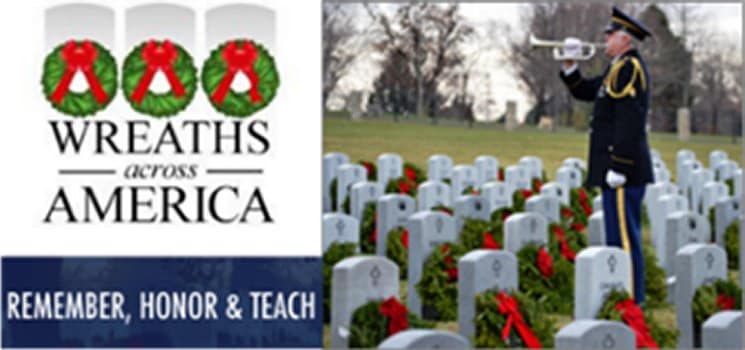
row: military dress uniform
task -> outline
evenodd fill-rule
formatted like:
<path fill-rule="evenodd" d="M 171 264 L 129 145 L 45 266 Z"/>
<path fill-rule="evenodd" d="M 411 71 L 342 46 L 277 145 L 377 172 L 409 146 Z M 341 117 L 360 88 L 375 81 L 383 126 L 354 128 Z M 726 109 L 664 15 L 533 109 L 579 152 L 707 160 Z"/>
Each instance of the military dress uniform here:
<path fill-rule="evenodd" d="M 631 285 L 636 303 L 644 303 L 644 264 L 642 251 L 641 206 L 646 184 L 653 182 L 653 171 L 646 130 L 647 116 L 650 100 L 649 78 L 645 64 L 638 51 L 632 48 L 613 60 L 598 77 L 583 77 L 577 68 L 568 73 L 560 72 L 560 77 L 575 98 L 584 101 L 594 102 L 590 125 L 590 132 L 588 185 L 601 187 L 607 245 L 620 247 L 630 254 L 632 266 Z M 650 33 L 643 26 L 614 7 L 612 21 L 605 31 L 624 30 L 640 40 Z M 606 181 L 606 174 L 610 170 L 623 174 L 627 180 L 622 186 L 612 189 Z"/>

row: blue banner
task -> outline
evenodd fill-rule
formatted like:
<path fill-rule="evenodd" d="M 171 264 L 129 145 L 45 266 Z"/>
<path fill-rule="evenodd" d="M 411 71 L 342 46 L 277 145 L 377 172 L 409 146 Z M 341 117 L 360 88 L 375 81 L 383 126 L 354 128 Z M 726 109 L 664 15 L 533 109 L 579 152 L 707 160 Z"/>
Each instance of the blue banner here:
<path fill-rule="evenodd" d="M 148 257 L 126 258 L 30 258 L 13 257 L 2 259 L 2 347 L 313 347 L 322 348 L 323 323 L 322 266 L 321 258 L 154 258 Z"/>

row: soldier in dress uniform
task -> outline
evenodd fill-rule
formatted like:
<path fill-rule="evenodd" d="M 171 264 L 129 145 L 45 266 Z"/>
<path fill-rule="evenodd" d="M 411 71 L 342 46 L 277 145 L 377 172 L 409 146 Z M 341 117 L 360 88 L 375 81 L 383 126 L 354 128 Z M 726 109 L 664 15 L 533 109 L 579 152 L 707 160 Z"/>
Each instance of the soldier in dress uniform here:
<path fill-rule="evenodd" d="M 632 265 L 632 291 L 637 304 L 644 303 L 644 264 L 642 251 L 641 206 L 646 184 L 653 182 L 653 171 L 647 138 L 646 128 L 650 97 L 650 82 L 646 67 L 639 53 L 633 46 L 635 40 L 641 41 L 652 34 L 646 27 L 614 6 L 610 23 L 605 27 L 606 55 L 613 60 L 600 76 L 584 78 L 573 60 L 563 61 L 560 77 L 576 99 L 594 102 L 590 126 L 589 164 L 588 185 L 602 187 L 603 208 L 607 245 L 620 247 L 630 254 Z M 570 38 L 564 41 L 564 53 L 572 55 L 580 52 L 579 40 Z"/>

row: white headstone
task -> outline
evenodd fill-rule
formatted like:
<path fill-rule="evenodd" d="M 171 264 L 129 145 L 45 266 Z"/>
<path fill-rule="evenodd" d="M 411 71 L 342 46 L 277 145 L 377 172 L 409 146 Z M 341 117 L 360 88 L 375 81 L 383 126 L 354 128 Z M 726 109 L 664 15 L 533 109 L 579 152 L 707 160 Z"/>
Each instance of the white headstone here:
<path fill-rule="evenodd" d="M 562 166 L 557 170 L 556 177 L 556 181 L 564 184 L 570 189 L 581 187 L 583 182 L 581 171 L 573 167 Z"/>
<path fill-rule="evenodd" d="M 493 212 L 498 209 L 506 207 L 510 207 L 513 205 L 512 200 L 512 193 L 506 183 L 502 182 L 489 182 L 481 185 L 481 196 L 485 198 L 489 205 L 489 213 Z"/>
<path fill-rule="evenodd" d="M 743 349 L 743 330 L 742 311 L 731 311 L 719 311 L 707 319 L 702 326 L 702 348 L 707 349 Z"/>
<path fill-rule="evenodd" d="M 562 166 L 567 166 L 574 167 L 581 170 L 586 170 L 586 165 L 585 161 L 579 158 L 573 157 L 563 159 Z"/>
<path fill-rule="evenodd" d="M 374 182 L 359 182 L 351 186 L 350 203 L 350 214 L 361 222 L 364 211 L 366 205 L 371 202 L 375 202 L 378 198 L 384 194 L 384 188 L 380 183 Z"/>
<path fill-rule="evenodd" d="M 598 194 L 593 200 L 593 212 L 602 211 L 603 209 L 603 205 L 602 194 Z"/>
<path fill-rule="evenodd" d="M 399 271 L 398 266 L 387 258 L 374 256 L 356 256 L 343 259 L 333 267 L 331 290 L 331 320 L 330 324 L 331 342 L 331 348 L 347 348 L 352 315 L 357 308 L 371 301 L 380 300 L 385 300 L 391 297 L 397 297 L 399 293 Z"/>
<path fill-rule="evenodd" d="M 738 168 L 737 163 L 731 160 L 724 160 L 720 162 L 715 166 L 711 168 L 714 172 L 714 176 L 715 180 L 723 182 L 733 177 Z"/>
<path fill-rule="evenodd" d="M 422 304 L 416 286 L 421 279 L 423 271 L 423 265 L 433 250 L 436 246 L 446 242 L 454 242 L 457 237 L 454 218 L 447 214 L 441 212 L 423 211 L 413 215 L 407 220 L 406 227 L 409 233 L 408 270 L 408 285 L 407 306 L 408 310 L 418 316 L 422 317 Z"/>
<path fill-rule="evenodd" d="M 330 185 L 332 181 L 336 178 L 338 167 L 349 162 L 349 158 L 346 154 L 334 152 L 326 153 L 323 157 L 323 166 L 322 170 L 323 176 L 323 208 L 324 212 L 331 211 L 332 206 L 331 202 Z"/>
<path fill-rule="evenodd" d="M 588 238 L 588 246 L 606 246 L 605 228 L 605 224 L 603 215 L 603 211 L 596 211 L 588 218 L 588 229 L 589 233 Z"/>
<path fill-rule="evenodd" d="M 337 213 L 327 213 L 323 215 L 323 237 L 322 241 L 323 248 L 323 252 L 326 252 L 330 245 L 334 243 L 354 243 L 358 245 L 359 241 L 359 231 L 360 227 L 359 222 L 356 218 L 348 215 Z M 359 251 L 359 245 L 356 250 Z"/>
<path fill-rule="evenodd" d="M 505 180 L 511 192 L 513 192 L 519 189 L 531 189 L 531 180 L 529 174 L 529 170 L 519 165 L 512 165 L 505 168 Z"/>
<path fill-rule="evenodd" d="M 409 329 L 397 333 L 387 338 L 378 345 L 378 349 L 467 349 L 471 347 L 469 340 L 455 333 L 442 330 L 420 329 Z"/>
<path fill-rule="evenodd" d="M 661 167 L 662 168 L 657 168 L 653 170 L 654 174 L 654 181 L 657 182 L 669 182 L 671 178 L 671 175 L 668 169 Z"/>
<path fill-rule="evenodd" d="M 530 243 L 534 243 L 540 246 L 545 246 L 548 242 L 548 223 L 544 216 L 537 213 L 529 213 L 517 213 L 509 216 L 505 222 L 504 231 L 504 249 L 515 254 L 526 245 Z"/>
<path fill-rule="evenodd" d="M 702 198 L 701 199 L 703 189 L 706 183 L 713 181 L 713 174 L 710 170 L 703 168 L 699 168 L 693 172 L 692 177 L 691 192 L 690 199 L 691 199 L 690 203 L 691 210 L 700 212 L 700 209 Z"/>
<path fill-rule="evenodd" d="M 476 295 L 490 289 L 511 290 L 517 290 L 518 286 L 517 258 L 513 253 L 502 250 L 492 250 L 478 249 L 468 253 L 458 261 L 458 316 L 459 334 L 469 338 L 475 334 L 474 318 L 476 312 L 475 301 Z"/>
<path fill-rule="evenodd" d="M 646 186 L 645 194 L 643 199 L 643 203 L 647 210 L 650 220 L 657 215 L 656 211 L 660 208 L 660 204 L 658 202 L 661 196 L 679 194 L 678 187 L 674 184 L 665 180 L 664 182 L 657 182 Z"/>
<path fill-rule="evenodd" d="M 589 319 L 594 319 L 604 302 L 610 290 L 626 290 L 633 296 L 631 281 L 631 265 L 628 253 L 617 247 L 600 247 L 594 246 L 582 250 L 577 256 L 575 261 L 574 320 Z"/>
<path fill-rule="evenodd" d="M 666 234 L 664 237 L 666 253 L 665 257 L 673 257 L 681 247 L 691 243 L 708 243 L 710 235 L 709 221 L 703 216 L 690 212 L 676 212 L 671 214 L 667 217 Z M 676 272 L 674 263 L 674 259 L 666 259 L 665 264 L 660 264 L 667 272 L 668 276 L 675 276 Z"/>
<path fill-rule="evenodd" d="M 354 164 L 342 164 L 337 170 L 337 204 L 337 211 L 342 211 L 342 207 L 351 186 L 357 183 L 367 181 L 367 171 L 362 165 Z"/>
<path fill-rule="evenodd" d="M 427 162 L 428 166 L 428 174 L 427 176 L 428 180 L 440 180 L 447 179 L 451 178 L 453 163 L 452 158 L 446 155 L 438 154 L 429 157 Z"/>
<path fill-rule="evenodd" d="M 675 256 L 676 276 L 676 282 L 674 300 L 677 321 L 676 325 L 680 332 L 678 343 L 678 348 L 692 348 L 694 333 L 691 305 L 694 293 L 698 287 L 727 277 L 727 264 L 726 255 L 723 249 L 715 245 L 705 244 L 688 244 L 679 250 Z"/>
<path fill-rule="evenodd" d="M 677 152 L 676 157 L 676 177 L 678 180 L 678 186 L 680 186 L 680 175 L 682 171 L 682 166 L 685 161 L 694 160 L 696 159 L 695 155 L 692 150 L 682 149 Z"/>
<path fill-rule="evenodd" d="M 542 161 L 539 157 L 535 156 L 525 156 L 520 158 L 519 165 L 523 166 L 524 168 L 528 169 L 530 179 L 536 178 L 538 179 L 542 179 L 542 175 L 543 167 Z"/>
<path fill-rule="evenodd" d="M 727 197 L 716 202 L 715 206 L 714 235 L 714 240 L 720 247 L 724 248 L 725 244 L 724 241 L 724 235 L 727 227 L 740 217 L 741 213 L 741 199 L 738 197 Z"/>
<path fill-rule="evenodd" d="M 454 214 L 456 222 L 456 231 L 460 233 L 467 218 L 483 220 L 487 221 L 490 220 L 489 204 L 484 197 L 473 195 L 464 195 L 457 198 L 454 204 Z"/>
<path fill-rule="evenodd" d="M 696 160 L 688 160 L 684 161 L 680 168 L 680 173 L 676 174 L 679 188 L 680 188 L 684 191 L 683 193 L 686 197 L 690 204 L 691 200 L 691 192 L 693 184 L 693 172 L 703 167 L 700 162 Z"/>
<path fill-rule="evenodd" d="M 733 177 L 734 183 L 734 188 L 735 196 L 741 199 L 742 195 L 742 186 L 743 184 L 742 169 L 737 169 Z"/>
<path fill-rule="evenodd" d="M 450 186 L 440 181 L 428 180 L 418 186 L 417 195 L 417 205 L 419 211 L 428 210 L 438 205 L 449 206 L 451 203 Z"/>
<path fill-rule="evenodd" d="M 377 181 L 384 186 L 388 185 L 389 180 L 396 179 L 403 176 L 403 160 L 400 155 L 392 153 L 385 153 L 378 156 L 377 161 Z"/>
<path fill-rule="evenodd" d="M 492 156 L 482 155 L 476 158 L 474 163 L 476 168 L 476 177 L 477 185 L 481 186 L 487 182 L 496 181 L 498 177 L 499 162 L 497 158 Z"/>
<path fill-rule="evenodd" d="M 560 329 L 555 336 L 555 349 L 560 350 L 594 350 L 599 349 L 628 350 L 632 350 L 636 349 L 636 337 L 633 331 L 623 323 L 617 321 L 584 319 L 572 322 Z"/>
<path fill-rule="evenodd" d="M 701 202 L 699 214 L 703 215 L 708 216 L 710 209 L 713 208 L 717 201 L 728 198 L 728 189 L 726 185 L 720 182 L 709 181 L 705 184 L 701 193 Z"/>
<path fill-rule="evenodd" d="M 390 231 L 400 226 L 405 227 L 406 221 L 415 211 L 415 206 L 414 199 L 407 195 L 397 194 L 387 194 L 378 198 L 376 210 L 377 218 L 376 255 L 385 256 L 386 252 L 387 237 Z"/>
<path fill-rule="evenodd" d="M 712 169 L 716 169 L 716 168 L 719 163 L 728 159 L 728 157 L 727 153 L 722 150 L 714 150 L 709 153 L 709 168 Z"/>
<path fill-rule="evenodd" d="M 525 202 L 525 211 L 538 213 L 546 218 L 549 223 L 558 223 L 560 220 L 560 204 L 558 199 L 554 197 L 544 195 L 533 195 Z"/>
<path fill-rule="evenodd" d="M 659 197 L 658 206 L 651 212 L 655 213 L 649 217 L 651 230 L 652 234 L 651 239 L 656 251 L 660 266 L 666 266 L 666 254 L 665 235 L 667 231 L 666 225 L 668 216 L 676 212 L 683 211 L 688 211 L 687 200 L 683 196 L 675 194 L 676 195 L 663 195 Z"/>
<path fill-rule="evenodd" d="M 451 182 L 451 198 L 454 202 L 458 197 L 462 195 L 464 190 L 469 187 L 477 188 L 476 173 L 476 167 L 469 165 L 458 165 L 453 168 Z"/>
<path fill-rule="evenodd" d="M 560 204 L 570 206 L 570 192 L 565 184 L 557 182 L 548 182 L 541 187 L 540 194 L 548 196 L 553 197 L 559 200 Z"/>

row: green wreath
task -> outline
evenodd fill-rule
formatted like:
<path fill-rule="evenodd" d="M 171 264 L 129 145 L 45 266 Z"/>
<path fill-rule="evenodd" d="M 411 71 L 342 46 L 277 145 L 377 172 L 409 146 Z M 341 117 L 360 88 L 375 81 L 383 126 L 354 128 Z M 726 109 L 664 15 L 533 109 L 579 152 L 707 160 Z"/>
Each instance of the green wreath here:
<path fill-rule="evenodd" d="M 111 101 L 116 93 L 117 83 L 117 65 L 115 60 L 108 50 L 95 41 L 87 40 L 77 41 L 71 40 L 54 48 L 45 58 L 41 82 L 46 99 L 51 103 L 52 107 L 64 114 L 74 117 L 83 117 L 92 115 L 105 108 Z M 84 92 L 74 92 L 69 90 L 70 84 L 74 75 L 79 73 L 85 76 L 89 88 Z"/>
<path fill-rule="evenodd" d="M 336 264 L 345 258 L 355 255 L 357 246 L 355 243 L 345 243 L 335 242 L 331 244 L 323 255 L 323 268 L 324 312 L 324 322 L 328 323 L 330 320 L 330 303 L 331 283 L 333 268 Z"/>
<path fill-rule="evenodd" d="M 364 160 L 360 160 L 359 159 L 358 164 L 363 166 L 366 170 L 367 178 L 367 180 L 373 182 L 377 180 L 377 167 L 375 163 L 368 161 Z"/>
<path fill-rule="evenodd" d="M 348 344 L 349 348 L 375 348 L 384 340 L 388 337 L 388 319 L 380 312 L 382 301 L 371 301 L 356 309 L 352 314 L 350 326 L 350 334 Z M 434 328 L 435 323 L 422 320 L 412 313 L 407 312 L 407 318 L 410 329 Z"/>
<path fill-rule="evenodd" d="M 398 265 L 400 273 L 400 279 L 407 279 L 408 263 L 408 231 L 402 227 L 397 227 L 388 232 L 386 243 L 386 256 Z"/>
<path fill-rule="evenodd" d="M 654 249 L 650 245 L 642 245 L 642 251 L 644 259 L 645 294 L 645 306 L 650 309 L 660 308 L 668 305 L 667 300 L 667 295 L 666 274 L 665 270 L 658 265 L 658 259 Z"/>
<path fill-rule="evenodd" d="M 707 319 L 719 311 L 732 310 L 738 310 L 742 309 L 742 291 L 736 282 L 726 279 L 720 279 L 712 283 L 703 285 L 698 288 L 694 294 L 691 306 L 693 315 L 694 327 L 694 346 L 699 348 L 701 339 L 701 326 Z"/>
<path fill-rule="evenodd" d="M 554 259 L 559 259 L 566 260 L 573 263 L 577 255 L 580 251 L 588 246 L 588 241 L 587 236 L 574 229 L 568 228 L 566 226 L 553 223 L 548 226 L 549 251 Z"/>
<path fill-rule="evenodd" d="M 586 190 L 582 188 L 575 188 L 570 190 L 570 205 L 572 210 L 574 214 L 574 222 L 579 223 L 585 226 L 589 225 L 588 224 L 589 216 L 593 214 L 592 206 L 592 202 L 595 198 L 590 196 Z"/>
<path fill-rule="evenodd" d="M 514 328 L 510 332 L 506 342 L 501 336 L 504 328 L 507 323 L 507 317 L 499 312 L 496 297 L 500 292 L 493 290 L 489 290 L 477 295 L 475 299 L 476 304 L 474 348 L 525 348 L 526 344 Z M 519 310 L 525 322 L 532 332 L 539 340 L 543 348 L 553 348 L 554 334 L 558 331 L 555 321 L 548 317 L 541 304 L 523 293 L 515 291 L 508 291 L 507 294 L 515 299 L 519 305 Z"/>
<path fill-rule="evenodd" d="M 213 51 L 203 65 L 201 78 L 203 88 L 209 97 L 210 102 L 216 110 L 228 116 L 241 117 L 247 117 L 266 107 L 273 100 L 276 95 L 280 82 L 274 59 L 265 47 L 255 41 L 246 39 L 235 39 L 223 43 Z M 236 74 L 245 74 L 252 84 L 249 92 L 236 92 L 229 88 Z"/>
<path fill-rule="evenodd" d="M 376 241 L 377 237 L 376 224 L 376 202 L 369 202 L 365 205 L 362 216 L 362 221 L 360 227 L 360 250 L 362 254 L 375 254 L 376 250 Z"/>
<path fill-rule="evenodd" d="M 486 240 L 485 235 L 491 235 L 491 239 L 501 247 L 503 246 L 503 235 L 501 229 L 495 230 L 490 222 L 482 220 L 470 218 L 466 218 L 462 229 L 458 237 L 458 242 L 466 252 L 476 249 L 482 249 Z"/>
<path fill-rule="evenodd" d="M 457 262 L 464 253 L 463 249 L 460 245 L 452 243 L 444 243 L 436 246 L 429 257 L 425 260 L 422 271 L 422 276 L 416 287 L 416 291 L 422 301 L 422 312 L 423 318 L 432 320 L 445 321 L 453 321 L 457 319 L 457 287 L 458 275 Z"/>
<path fill-rule="evenodd" d="M 547 312 L 554 312 L 562 314 L 569 314 L 573 311 L 574 279 L 574 265 L 569 261 L 552 256 L 553 264 L 553 273 L 548 277 L 544 276 L 538 266 L 537 261 L 540 247 L 533 243 L 526 245 L 518 251 L 517 256 L 518 260 L 519 286 L 520 291 L 536 301 L 544 305 Z"/>
<path fill-rule="evenodd" d="M 739 220 L 735 220 L 734 222 L 727 227 L 725 231 L 724 236 L 725 249 L 727 254 L 728 266 L 729 269 L 738 269 L 739 265 Z"/>
<path fill-rule="evenodd" d="M 525 202 L 534 194 L 532 190 L 518 189 L 513 193 L 513 206 L 512 208 L 513 212 L 525 212 Z"/>
<path fill-rule="evenodd" d="M 648 313 L 644 313 L 644 320 L 649 329 L 649 333 L 660 348 L 676 348 L 679 332 L 674 326 L 663 326 L 664 323 L 652 318 Z M 616 309 L 616 305 L 631 298 L 627 291 L 614 289 L 609 292 L 595 319 L 610 320 L 624 323 L 620 311 Z"/>
<path fill-rule="evenodd" d="M 142 43 L 135 47 L 127 56 L 124 61 L 122 87 L 125 97 L 135 111 L 158 118 L 173 116 L 186 108 L 192 100 L 196 91 L 197 79 L 197 72 L 192 58 L 187 51 L 179 45 L 167 40 L 159 41 L 151 40 Z M 148 90 L 155 75 L 160 73 L 165 74 L 171 88 L 167 93 L 158 93 Z"/>
<path fill-rule="evenodd" d="M 418 190 L 417 183 L 411 180 L 404 176 L 393 179 L 390 179 L 387 184 L 385 189 L 385 193 L 405 194 L 415 198 L 417 196 Z"/>

